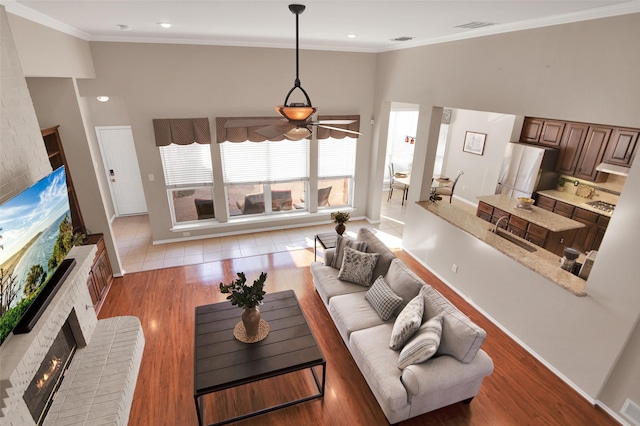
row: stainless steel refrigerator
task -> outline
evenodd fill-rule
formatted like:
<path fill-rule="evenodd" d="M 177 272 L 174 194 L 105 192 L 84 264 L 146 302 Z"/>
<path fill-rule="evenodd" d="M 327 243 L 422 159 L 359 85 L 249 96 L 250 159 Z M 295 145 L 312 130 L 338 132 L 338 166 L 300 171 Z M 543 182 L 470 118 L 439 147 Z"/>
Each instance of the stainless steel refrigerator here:
<path fill-rule="evenodd" d="M 537 190 L 555 189 L 559 175 L 554 170 L 559 151 L 557 149 L 540 147 L 518 143 L 508 143 L 506 147 L 503 161 L 495 193 L 507 195 L 513 198 L 520 197 L 532 197 Z"/>

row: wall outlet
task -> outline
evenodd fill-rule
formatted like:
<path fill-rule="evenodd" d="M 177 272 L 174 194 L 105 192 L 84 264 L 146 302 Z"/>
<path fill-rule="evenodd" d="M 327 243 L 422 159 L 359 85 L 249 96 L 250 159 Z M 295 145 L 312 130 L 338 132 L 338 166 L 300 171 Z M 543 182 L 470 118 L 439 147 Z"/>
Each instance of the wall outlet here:
<path fill-rule="evenodd" d="M 458 265 L 454 263 L 453 265 L 452 263 L 452 272 L 457 273 L 458 267 Z"/>
<path fill-rule="evenodd" d="M 152 174 L 148 174 L 148 180 L 150 181 L 154 181 L 154 175 Z"/>
<path fill-rule="evenodd" d="M 190 232 L 184 232 L 181 234 L 185 237 L 186 237 L 190 236 Z"/>

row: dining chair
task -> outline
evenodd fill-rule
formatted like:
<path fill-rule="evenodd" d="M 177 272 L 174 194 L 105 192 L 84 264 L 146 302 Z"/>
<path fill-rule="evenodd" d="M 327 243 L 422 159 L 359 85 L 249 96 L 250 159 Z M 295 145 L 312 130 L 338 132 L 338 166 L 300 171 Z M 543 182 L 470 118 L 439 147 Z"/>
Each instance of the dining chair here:
<path fill-rule="evenodd" d="M 406 192 L 406 185 L 399 183 L 395 181 L 395 175 L 393 163 L 390 163 L 388 167 L 389 169 L 389 186 L 388 203 L 391 199 L 393 194 L 393 190 L 396 189 L 401 190 L 403 194 L 403 205 L 405 200 Z"/>
<path fill-rule="evenodd" d="M 448 196 L 449 198 L 449 202 L 451 203 L 455 188 L 459 179 L 464 173 L 462 170 L 459 170 L 457 175 L 450 186 L 438 187 L 435 188 L 435 193 L 438 195 L 444 196 Z"/>

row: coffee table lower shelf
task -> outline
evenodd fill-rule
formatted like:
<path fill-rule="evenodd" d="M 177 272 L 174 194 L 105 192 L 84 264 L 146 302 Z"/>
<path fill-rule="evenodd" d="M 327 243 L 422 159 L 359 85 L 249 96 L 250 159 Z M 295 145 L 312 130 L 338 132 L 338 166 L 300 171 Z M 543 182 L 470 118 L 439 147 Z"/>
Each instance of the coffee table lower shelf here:
<path fill-rule="evenodd" d="M 233 328 L 240 319 L 242 311 L 228 302 L 224 302 L 196 307 L 195 324 L 194 398 L 199 426 L 204 425 L 204 397 L 220 391 L 304 370 L 310 369 L 318 392 L 304 397 L 217 422 L 210 425 L 223 425 L 277 410 L 324 396 L 326 376 L 326 361 L 308 325 L 294 292 L 290 290 L 267 294 L 260 309 L 262 319 L 268 322 L 270 327 L 270 334 L 262 341 L 251 344 L 241 343 L 233 337 Z"/>

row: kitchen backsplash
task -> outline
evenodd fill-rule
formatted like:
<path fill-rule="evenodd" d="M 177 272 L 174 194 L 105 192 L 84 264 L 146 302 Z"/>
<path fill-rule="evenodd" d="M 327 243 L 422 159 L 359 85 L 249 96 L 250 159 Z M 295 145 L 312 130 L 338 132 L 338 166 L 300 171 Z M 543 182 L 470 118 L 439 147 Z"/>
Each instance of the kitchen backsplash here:
<path fill-rule="evenodd" d="M 562 176 L 568 181 L 564 187 L 566 192 L 575 195 L 579 185 L 587 185 L 596 189 L 591 198 L 593 200 L 598 200 L 617 205 L 618 197 L 626 181 L 626 177 L 610 174 L 606 182 L 596 183 L 564 175 Z M 578 185 L 573 184 L 577 181 Z"/>

